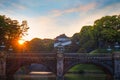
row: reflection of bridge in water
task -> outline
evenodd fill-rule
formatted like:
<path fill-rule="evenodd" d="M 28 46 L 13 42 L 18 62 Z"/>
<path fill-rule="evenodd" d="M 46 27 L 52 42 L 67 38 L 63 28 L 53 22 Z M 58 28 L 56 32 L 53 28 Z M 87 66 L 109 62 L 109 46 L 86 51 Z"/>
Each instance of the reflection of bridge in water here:
<path fill-rule="evenodd" d="M 29 53 L 21 54 L 22 53 L 18 54 L 7 57 L 6 66 L 6 75 L 14 75 L 14 74 L 17 70 L 23 66 L 26 66 L 34 63 L 41 64 L 45 65 L 49 70 L 59 77 L 63 76 L 70 68 L 78 64 L 93 64 L 99 67 L 107 74 L 109 74 L 113 76 L 114 77 L 119 79 L 120 77 L 120 54 L 116 53 L 112 54 L 98 54 L 94 55 L 88 54 L 72 53 L 68 53 L 60 54 L 62 53 L 57 54 L 49 53 L 38 53 L 40 54 L 33 53 Z"/>

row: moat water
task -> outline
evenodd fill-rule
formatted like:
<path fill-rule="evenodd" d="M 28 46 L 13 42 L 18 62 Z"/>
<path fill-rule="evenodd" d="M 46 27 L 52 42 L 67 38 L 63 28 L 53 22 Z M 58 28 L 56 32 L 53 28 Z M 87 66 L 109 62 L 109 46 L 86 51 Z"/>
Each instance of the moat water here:
<path fill-rule="evenodd" d="M 32 73 L 33 74 L 25 75 L 14 75 L 14 77 L 10 77 L 5 80 L 113 80 L 111 77 L 104 74 L 91 74 L 93 73 L 89 74 L 76 74 L 70 73 L 65 75 L 64 78 L 57 78 L 55 75 L 51 74 L 45 74 L 47 73 L 43 74 L 45 73 L 40 74 L 36 74 Z"/>

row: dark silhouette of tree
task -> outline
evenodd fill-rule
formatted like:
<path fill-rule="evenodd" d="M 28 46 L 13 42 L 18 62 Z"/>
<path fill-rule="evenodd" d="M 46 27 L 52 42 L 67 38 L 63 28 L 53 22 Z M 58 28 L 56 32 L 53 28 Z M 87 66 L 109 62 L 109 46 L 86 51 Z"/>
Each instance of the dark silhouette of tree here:
<path fill-rule="evenodd" d="M 23 21 L 21 25 L 17 20 L 13 20 L 3 15 L 0 15 L 0 45 L 3 41 L 5 43 L 6 47 L 7 50 L 10 46 L 11 44 L 13 47 L 18 44 L 17 43 L 17 42 L 21 37 L 26 35 L 28 33 L 26 33 L 29 28 L 27 25 L 27 21 Z"/>

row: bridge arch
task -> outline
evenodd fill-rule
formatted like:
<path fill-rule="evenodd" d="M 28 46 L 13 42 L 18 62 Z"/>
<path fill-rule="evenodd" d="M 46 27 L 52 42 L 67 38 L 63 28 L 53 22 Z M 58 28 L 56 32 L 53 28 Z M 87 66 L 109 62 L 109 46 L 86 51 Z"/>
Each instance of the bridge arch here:
<path fill-rule="evenodd" d="M 46 71 L 53 72 L 51 73 L 56 74 L 52 71 L 51 67 L 50 67 L 47 65 L 43 63 L 30 63 L 28 64 L 22 64 L 18 67 L 17 67 L 15 72 L 14 73 L 14 74 L 20 69 L 23 67 L 25 67 L 25 70 L 28 71 L 25 73 L 29 74 L 27 73 L 31 72 L 31 67 L 29 67 L 33 64 L 35 64 L 39 65 L 39 64 L 43 66 L 48 70 Z M 27 69 L 28 70 L 26 70 L 26 69 Z"/>
<path fill-rule="evenodd" d="M 6 73 L 9 77 L 9 75 L 14 75 L 20 68 L 24 66 L 28 66 L 34 63 L 35 64 L 41 64 L 45 66 L 46 66 L 47 69 L 54 74 L 56 74 L 56 70 L 55 67 L 56 69 L 56 64 L 55 60 L 48 60 L 50 61 L 42 60 L 29 60 L 31 59 L 27 60 L 20 60 L 16 59 L 15 61 L 13 60 L 12 59 L 10 63 L 9 64 L 9 60 L 7 64 L 10 66 L 6 66 Z M 13 65 L 13 63 L 14 63 L 14 64 Z"/>
<path fill-rule="evenodd" d="M 94 65 L 103 71 L 107 74 L 112 76 L 113 75 L 113 71 L 112 67 L 108 66 L 107 64 L 103 64 L 99 62 L 100 63 L 94 62 L 89 62 L 91 63 L 85 62 L 76 62 L 78 61 L 71 63 L 73 64 L 69 64 L 69 66 L 67 66 L 63 65 L 67 68 L 64 68 L 64 76 L 68 71 L 69 70 L 73 67 L 79 64 L 90 64 Z"/>

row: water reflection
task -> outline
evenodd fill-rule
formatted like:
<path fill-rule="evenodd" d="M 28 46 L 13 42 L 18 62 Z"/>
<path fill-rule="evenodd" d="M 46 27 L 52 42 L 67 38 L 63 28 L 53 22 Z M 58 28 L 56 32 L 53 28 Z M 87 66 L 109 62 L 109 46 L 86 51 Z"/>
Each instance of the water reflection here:
<path fill-rule="evenodd" d="M 55 75 L 35 75 L 31 74 L 33 75 L 29 74 L 31 75 L 18 75 L 7 77 L 6 80 L 114 80 L 112 78 L 105 76 L 107 75 L 101 74 L 88 75 L 86 74 L 82 75 L 78 74 L 68 74 L 64 76 L 66 77 L 60 78 L 56 78 Z M 4 80 L 2 79 L 0 79 L 0 80 Z"/>
<path fill-rule="evenodd" d="M 35 75 L 33 74 L 40 75 L 48 75 L 53 73 L 51 72 L 33 72 L 35 71 L 29 73 L 31 74 Z"/>

